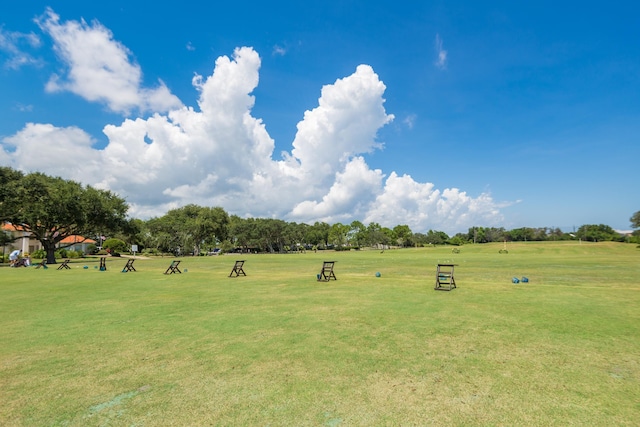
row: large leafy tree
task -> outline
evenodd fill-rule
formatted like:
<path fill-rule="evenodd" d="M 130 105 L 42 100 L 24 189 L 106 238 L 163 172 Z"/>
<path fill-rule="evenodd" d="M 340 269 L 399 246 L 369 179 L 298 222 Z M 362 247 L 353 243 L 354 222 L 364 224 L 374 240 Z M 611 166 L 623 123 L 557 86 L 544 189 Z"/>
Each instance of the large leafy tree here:
<path fill-rule="evenodd" d="M 611 241 L 619 239 L 619 234 L 608 225 L 600 224 L 586 224 L 579 227 L 577 231 L 578 236 L 586 241 Z"/>
<path fill-rule="evenodd" d="M 20 186 L 14 184 L 23 179 L 23 174 L 19 171 L 14 170 L 8 167 L 0 167 L 0 222 L 9 221 L 12 215 L 19 207 L 19 201 L 17 192 Z"/>
<path fill-rule="evenodd" d="M 232 246 L 240 247 L 246 252 L 248 252 L 250 247 L 258 245 L 258 234 L 256 222 L 255 218 L 248 218 L 244 219 L 236 215 L 231 215 L 229 223 L 229 236 Z"/>
<path fill-rule="evenodd" d="M 347 236 L 351 229 L 349 225 L 345 225 L 338 222 L 330 226 L 328 237 L 329 242 L 337 247 L 345 246 L 347 242 Z"/>
<path fill-rule="evenodd" d="M 413 233 L 408 225 L 398 225 L 393 228 L 393 233 L 396 239 L 397 244 L 401 246 L 405 246 L 405 247 L 413 245 Z"/>
<path fill-rule="evenodd" d="M 640 228 L 640 211 L 636 211 L 630 219 L 631 225 L 634 229 L 636 229 Z"/>
<path fill-rule="evenodd" d="M 443 231 L 439 231 L 429 230 L 427 234 L 418 237 L 417 243 L 425 243 L 429 244 L 438 245 L 445 244 L 449 240 L 449 236 Z"/>
<path fill-rule="evenodd" d="M 286 224 L 283 220 L 268 218 L 260 218 L 255 221 L 257 234 L 259 235 L 258 240 L 259 244 L 264 250 L 272 253 L 277 252 L 283 252 L 285 244 L 284 235 Z"/>
<path fill-rule="evenodd" d="M 283 233 L 285 242 L 293 250 L 301 246 L 305 243 L 304 238 L 308 229 L 310 226 L 301 222 L 300 224 L 293 222 L 289 223 L 286 223 Z"/>
<path fill-rule="evenodd" d="M 5 247 L 10 243 L 11 243 L 16 240 L 16 238 L 11 236 L 9 233 L 2 230 L 0 230 L 0 247 L 2 247 L 2 255 L 1 253 L 2 258 L 0 258 L 0 262 L 3 262 L 4 257 L 5 253 Z"/>
<path fill-rule="evenodd" d="M 0 215 L 3 219 L 21 227 L 41 243 L 46 253 L 47 263 L 55 263 L 55 251 L 61 241 L 70 235 L 93 236 L 100 233 L 116 232 L 127 227 L 128 222 L 126 218 L 128 206 L 124 200 L 109 191 L 96 189 L 90 186 L 85 187 L 75 181 L 65 180 L 59 177 L 51 177 L 41 173 L 32 173 L 24 175 L 3 168 L 2 175 L 4 189 L 0 201 Z"/>
<path fill-rule="evenodd" d="M 509 237 L 512 241 L 530 241 L 534 240 L 534 234 L 535 232 L 533 228 L 525 227 L 513 229 L 508 233 Z"/>
<path fill-rule="evenodd" d="M 147 225 L 149 229 L 157 238 L 157 246 L 163 250 L 178 251 L 182 253 L 193 251 L 194 255 L 199 255 L 203 247 L 214 246 L 228 237 L 229 215 L 220 207 L 204 207 L 192 204 L 182 207 L 168 211 L 163 217 L 150 219 Z"/>
<path fill-rule="evenodd" d="M 350 228 L 347 236 L 348 242 L 352 245 L 358 246 L 358 247 L 366 245 L 367 234 L 366 231 L 366 227 L 361 221 L 353 220 L 349 226 Z"/>
<path fill-rule="evenodd" d="M 389 244 L 387 237 L 383 231 L 383 227 L 379 224 L 371 221 L 367 227 L 366 234 L 367 232 L 367 243 L 371 246 L 381 244 Z"/>
<path fill-rule="evenodd" d="M 305 237 L 306 242 L 312 245 L 326 245 L 328 241 L 329 231 L 331 226 L 324 222 L 316 222 L 308 228 Z"/>

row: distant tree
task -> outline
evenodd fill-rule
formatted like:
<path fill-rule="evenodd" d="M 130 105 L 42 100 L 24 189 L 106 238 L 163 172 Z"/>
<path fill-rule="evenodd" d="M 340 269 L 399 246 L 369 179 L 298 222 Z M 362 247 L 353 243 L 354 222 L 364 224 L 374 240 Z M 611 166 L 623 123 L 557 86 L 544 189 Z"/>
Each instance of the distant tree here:
<path fill-rule="evenodd" d="M 567 233 L 563 233 L 561 229 L 556 227 L 557 228 L 550 228 L 548 232 L 547 239 L 548 240 L 566 240 L 570 238 L 570 237 Z"/>
<path fill-rule="evenodd" d="M 635 212 L 633 215 L 630 219 L 631 225 L 632 228 L 636 229 L 640 228 L 640 211 Z"/>
<path fill-rule="evenodd" d="M 305 237 L 306 242 L 312 245 L 316 246 L 323 246 L 328 244 L 330 225 L 324 222 L 316 222 L 308 228 Z"/>
<path fill-rule="evenodd" d="M 507 233 L 504 228 L 498 228 L 492 227 L 485 229 L 485 238 L 486 242 L 500 242 L 504 241 L 507 237 Z"/>
<path fill-rule="evenodd" d="M 145 221 L 143 235 L 145 243 L 145 247 L 154 249 L 162 253 L 166 253 L 173 252 L 174 249 L 179 246 L 178 235 L 174 234 L 169 223 L 162 217 L 155 217 Z"/>
<path fill-rule="evenodd" d="M 446 244 L 449 239 L 449 236 L 444 232 L 440 231 L 429 230 L 427 233 L 426 238 L 426 243 L 434 245 Z"/>
<path fill-rule="evenodd" d="M 129 247 L 134 244 L 138 246 L 138 251 L 141 252 L 145 247 L 150 247 L 147 243 L 149 231 L 146 225 L 145 221 L 138 219 L 131 219 L 128 224 L 127 230 L 121 233 L 122 240 L 126 241 Z"/>
<path fill-rule="evenodd" d="M 448 240 L 448 242 L 452 245 L 459 246 L 463 245 L 466 241 L 467 236 L 462 233 L 458 233 Z"/>
<path fill-rule="evenodd" d="M 469 229 L 467 240 L 471 241 L 474 243 L 486 243 L 489 241 L 486 239 L 485 232 L 485 228 L 483 227 L 473 227 Z"/>
<path fill-rule="evenodd" d="M 19 173 L 12 173 L 4 168 L 0 175 L 5 181 L 6 188 L 2 191 L 2 217 L 15 225 L 19 225 L 41 243 L 46 253 L 47 263 L 55 263 L 55 252 L 60 242 L 68 236 L 77 235 L 85 237 L 95 236 L 98 229 L 104 232 L 116 232 L 127 228 L 126 214 L 129 207 L 123 199 L 108 191 L 96 189 L 90 186 L 84 187 L 79 183 L 57 177 L 51 177 L 41 173 L 32 173 L 24 176 Z"/>
<path fill-rule="evenodd" d="M 241 248 L 245 252 L 249 250 L 249 247 L 258 245 L 258 233 L 255 218 L 241 218 L 235 214 L 230 217 L 229 228 L 229 239 L 233 246 Z"/>
<path fill-rule="evenodd" d="M 392 245 L 396 242 L 397 238 L 393 230 L 387 227 L 382 227 L 380 231 L 381 231 L 383 238 L 383 239 L 382 243 L 386 245 Z"/>
<path fill-rule="evenodd" d="M 394 236 L 396 241 L 399 246 L 405 246 L 403 247 L 413 246 L 413 233 L 408 225 L 396 225 L 393 229 Z"/>
<path fill-rule="evenodd" d="M 366 233 L 367 237 L 366 239 L 369 246 L 374 246 L 380 244 L 388 244 L 386 235 L 383 233 L 382 228 L 379 223 L 371 222 L 367 227 Z"/>
<path fill-rule="evenodd" d="M 345 246 L 347 242 L 347 236 L 350 230 L 350 226 L 339 223 L 334 223 L 330 228 L 328 238 L 329 243 L 339 247 Z"/>
<path fill-rule="evenodd" d="M 577 236 L 586 241 L 611 241 L 618 240 L 620 236 L 617 232 L 607 225 L 601 224 L 597 225 L 593 224 L 587 224 L 579 227 L 577 231 Z"/>
<path fill-rule="evenodd" d="M 173 252 L 188 253 L 192 251 L 195 255 L 199 255 L 203 246 L 210 246 L 226 239 L 228 234 L 229 217 L 221 207 L 204 207 L 192 204 L 168 211 L 163 217 L 156 219 L 150 224 L 156 231 L 158 235 L 169 247 L 169 251 Z"/>
<path fill-rule="evenodd" d="M 534 240 L 534 229 L 527 227 L 523 227 L 521 228 L 513 229 L 508 232 L 509 239 L 512 241 L 530 241 Z"/>
<path fill-rule="evenodd" d="M 308 224 L 292 222 L 290 223 L 285 223 L 283 232 L 283 236 L 284 240 L 289 247 L 294 251 L 304 243 L 304 240 L 307 230 L 310 226 Z"/>
<path fill-rule="evenodd" d="M 427 235 L 423 233 L 414 233 L 413 236 L 414 241 L 417 245 L 422 246 L 423 246 L 428 243 L 427 239 Z"/>
<path fill-rule="evenodd" d="M 277 219 L 267 218 L 266 219 L 260 218 L 255 220 L 258 236 L 258 241 L 261 248 L 272 253 L 275 252 L 283 252 L 285 244 L 284 232 L 286 225 L 285 221 Z"/>
<path fill-rule="evenodd" d="M 350 225 L 350 229 L 348 233 L 347 237 L 349 244 L 360 247 L 361 246 L 365 246 L 366 244 L 367 235 L 366 231 L 366 227 L 361 221 L 354 220 Z"/>

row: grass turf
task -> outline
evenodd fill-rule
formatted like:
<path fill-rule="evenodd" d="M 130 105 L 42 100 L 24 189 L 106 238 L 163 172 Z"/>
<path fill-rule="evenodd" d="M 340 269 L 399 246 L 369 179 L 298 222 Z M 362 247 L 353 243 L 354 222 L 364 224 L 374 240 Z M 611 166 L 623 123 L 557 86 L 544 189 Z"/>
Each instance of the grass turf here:
<path fill-rule="evenodd" d="M 467 245 L 456 255 L 447 247 L 384 251 L 325 252 L 281 255 L 255 255 L 182 258 L 182 274 L 163 275 L 172 259 L 135 260 L 137 272 L 121 273 L 127 260 L 108 258 L 106 272 L 97 270 L 98 260 L 73 260 L 70 270 L 24 268 L 0 270 L 0 425 L 146 425 L 602 425 L 635 425 L 640 417 L 640 253 L 634 245 L 610 243 L 534 242 L 508 245 L 509 254 L 498 254 L 503 244 Z M 450 292 L 434 291 L 436 263 L 454 262 L 458 288 Z M 324 260 L 335 260 L 336 282 L 315 281 Z M 245 259 L 246 277 L 227 278 L 236 259 Z M 511 278 L 527 276 L 530 283 L 512 284 Z"/>

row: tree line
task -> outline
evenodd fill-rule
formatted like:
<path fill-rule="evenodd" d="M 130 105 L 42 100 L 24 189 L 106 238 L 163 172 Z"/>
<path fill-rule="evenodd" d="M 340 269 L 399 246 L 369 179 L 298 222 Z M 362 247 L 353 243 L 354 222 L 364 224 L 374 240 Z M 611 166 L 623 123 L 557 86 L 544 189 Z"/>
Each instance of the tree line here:
<path fill-rule="evenodd" d="M 242 218 L 236 215 L 230 215 L 221 207 L 205 207 L 192 204 L 169 211 L 164 215 L 146 220 L 127 218 L 128 206 L 124 199 L 109 191 L 101 190 L 72 181 L 39 173 L 25 174 L 7 167 L 0 167 L 0 220 L 20 227 L 42 243 L 47 255 L 47 262 L 55 263 L 55 250 L 64 238 L 72 235 L 101 240 L 104 235 L 110 237 L 111 245 L 120 245 L 120 251 L 135 244 L 141 252 L 202 255 L 217 250 L 224 252 L 238 251 L 279 253 L 294 251 L 333 249 L 339 250 L 367 247 L 407 247 L 448 244 L 453 245 L 510 241 L 538 241 L 580 239 L 587 241 L 624 241 L 629 238 L 620 235 L 609 226 L 601 224 L 582 225 L 575 232 L 567 233 L 557 228 L 533 228 L 525 227 L 509 230 L 492 227 L 470 227 L 467 232 L 449 236 L 444 231 L 430 230 L 423 233 L 412 231 L 408 225 L 402 224 L 389 228 L 374 222 L 367 224 L 355 220 L 348 224 L 317 222 L 313 224 L 299 223 L 270 218 Z M 640 228 L 640 210 L 630 218 L 633 228 Z M 631 240 L 640 243 L 640 230 L 636 230 Z M 8 236 L 2 235 L 0 243 L 5 244 Z"/>

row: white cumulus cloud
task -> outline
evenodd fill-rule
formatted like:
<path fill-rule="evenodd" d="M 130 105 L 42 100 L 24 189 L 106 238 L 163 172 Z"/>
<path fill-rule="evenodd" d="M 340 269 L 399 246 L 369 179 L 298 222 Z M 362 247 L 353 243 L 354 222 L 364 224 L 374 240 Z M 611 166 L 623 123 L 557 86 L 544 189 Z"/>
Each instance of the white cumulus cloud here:
<path fill-rule="evenodd" d="M 321 88 L 317 107 L 305 112 L 289 151 L 274 159 L 274 143 L 261 119 L 251 115 L 255 100 L 252 94 L 259 82 L 260 56 L 250 47 L 237 48 L 231 57 L 219 56 L 210 75 L 193 77 L 192 85 L 199 94 L 197 106 L 184 106 L 164 86 L 154 89 L 141 88 L 141 69 L 131 61 L 128 49 L 115 41 L 110 32 L 98 23 L 72 22 L 62 23 L 50 9 L 39 24 L 53 37 L 59 56 L 69 67 L 69 75 L 51 83 L 53 88 L 72 91 L 90 101 L 103 102 L 115 111 L 153 110 L 152 116 L 126 119 L 118 124 L 105 124 L 103 131 L 109 141 L 103 149 L 94 148 L 94 138 L 79 128 L 30 123 L 17 133 L 0 141 L 0 163 L 25 171 L 41 171 L 115 191 L 130 203 L 132 216 L 142 218 L 164 214 L 169 209 L 191 203 L 207 206 L 221 206 L 229 212 L 243 216 L 272 217 L 311 223 L 317 220 L 348 223 L 353 220 L 379 223 L 384 226 L 407 224 L 417 233 L 432 229 L 454 232 L 479 223 L 490 225 L 501 220 L 499 208 L 488 193 L 475 198 L 458 189 L 437 190 L 432 183 L 419 183 L 409 176 L 370 168 L 362 155 L 384 149 L 377 137 L 379 130 L 395 118 L 384 109 L 385 85 L 369 65 L 360 65 L 351 74 Z"/>
<path fill-rule="evenodd" d="M 27 171 L 42 171 L 54 176 L 60 176 L 84 182 L 92 182 L 92 170 L 99 170 L 100 152 L 92 148 L 94 141 L 92 137 L 84 131 L 76 127 L 59 128 L 49 124 L 43 124 L 27 123 L 24 128 L 12 136 L 3 139 L 3 144 L 9 152 L 3 152 L 9 161 L 9 165 L 17 169 Z"/>
<path fill-rule="evenodd" d="M 125 46 L 113 39 L 113 33 L 96 21 L 89 24 L 83 20 L 60 23 L 60 17 L 48 8 L 44 15 L 37 20 L 38 25 L 53 39 L 54 49 L 67 68 L 63 75 L 53 75 L 46 86 L 48 91 L 70 91 L 90 101 L 98 101 L 106 104 L 112 111 L 129 114 L 134 108 L 140 111 L 157 111 L 164 112 L 181 105 L 179 99 L 173 95 L 163 83 L 159 82 L 158 87 L 151 89 L 141 87 L 142 79 L 142 72 L 139 66 L 130 60 L 131 53 Z"/>
<path fill-rule="evenodd" d="M 292 155 L 300 164 L 303 170 L 310 171 L 326 176 L 332 176 L 338 169 L 343 167 L 347 160 L 356 154 L 372 152 L 383 147 L 376 139 L 377 130 L 394 119 L 394 115 L 387 115 L 383 106 L 384 100 L 382 96 L 386 88 L 369 65 L 359 65 L 354 74 L 323 87 L 318 107 L 304 113 L 304 118 L 297 126 L 298 131 L 294 140 Z"/>
<path fill-rule="evenodd" d="M 465 192 L 455 188 L 451 189 L 439 190 L 431 183 L 418 183 L 409 175 L 399 176 L 393 171 L 386 181 L 383 190 L 372 205 L 365 218 L 365 222 L 377 222 L 381 224 L 408 224 L 413 231 L 424 229 L 426 224 L 431 229 L 447 231 L 456 230 L 463 230 L 474 225 L 481 224 L 488 226 L 499 226 L 503 218 L 491 196 L 485 193 L 476 198 L 469 197 Z"/>
<path fill-rule="evenodd" d="M 368 213 L 371 204 L 380 190 L 383 176 L 381 170 L 371 170 L 362 157 L 356 157 L 346 164 L 343 172 L 336 173 L 335 181 L 321 200 L 306 200 L 296 205 L 291 212 L 291 217 L 306 220 L 313 218 L 328 222 L 340 222 L 345 220 L 349 222 L 356 218 L 361 218 Z"/>

